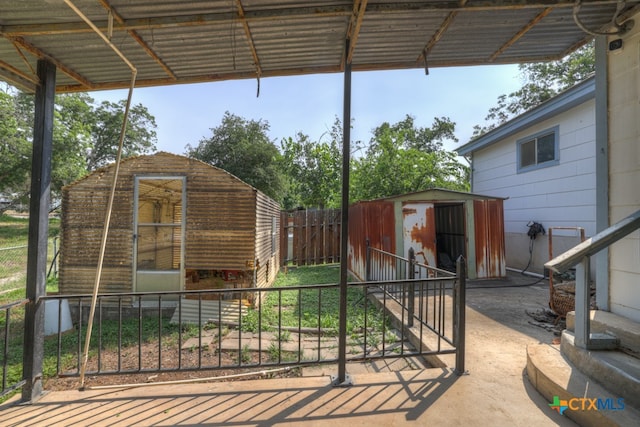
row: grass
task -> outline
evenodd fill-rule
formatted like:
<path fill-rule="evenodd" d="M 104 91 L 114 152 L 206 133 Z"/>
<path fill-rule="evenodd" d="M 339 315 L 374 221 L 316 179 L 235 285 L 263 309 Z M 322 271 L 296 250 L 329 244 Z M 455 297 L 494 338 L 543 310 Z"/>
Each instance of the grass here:
<path fill-rule="evenodd" d="M 0 249 L 6 250 L 0 250 L 0 291 L 5 291 L 17 288 L 24 289 L 26 277 L 28 235 L 29 222 L 28 218 L 18 218 L 3 214 L 0 217 Z M 48 253 L 48 265 L 50 265 L 54 255 L 53 251 L 52 238 L 59 235 L 60 227 L 60 220 L 52 217 L 49 221 L 49 233 L 50 243 Z M 15 299 L 3 294 L 0 297 L 0 304 Z M 14 249 L 6 249 L 4 248 L 16 248 Z"/>
<path fill-rule="evenodd" d="M 269 291 L 260 311 L 251 309 L 243 323 L 244 330 L 255 332 L 260 328 L 264 331 L 278 330 L 279 326 L 292 328 L 321 328 L 325 334 L 337 335 L 339 326 L 339 288 L 314 288 L 298 290 L 286 290 L 287 287 L 326 284 L 336 284 L 339 280 L 339 268 L 334 265 L 300 267 L 279 273 L 273 288 L 279 292 Z M 356 333 L 364 329 L 365 325 L 376 330 L 383 330 L 383 317 L 381 312 L 369 306 L 365 313 L 365 299 L 362 288 L 354 287 L 348 289 L 347 296 L 347 333 Z M 263 318 L 258 322 L 260 314 Z"/>

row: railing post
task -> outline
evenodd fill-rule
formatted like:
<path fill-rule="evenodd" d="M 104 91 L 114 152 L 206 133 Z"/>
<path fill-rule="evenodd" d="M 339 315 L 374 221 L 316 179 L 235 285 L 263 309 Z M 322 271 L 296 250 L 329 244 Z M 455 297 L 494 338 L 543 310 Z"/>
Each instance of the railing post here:
<path fill-rule="evenodd" d="M 590 334 L 590 261 L 589 257 L 584 257 L 576 267 L 575 302 L 575 345 L 580 348 L 585 349 L 588 347 Z"/>
<path fill-rule="evenodd" d="M 466 288 L 466 265 L 464 257 L 460 256 L 456 262 L 457 279 L 454 289 L 454 340 L 456 351 L 455 373 L 462 376 L 465 372 L 465 330 Z"/>
<path fill-rule="evenodd" d="M 365 266 L 365 281 L 371 281 L 371 253 L 370 242 L 368 238 L 367 238 L 365 243 L 366 245 Z"/>
<path fill-rule="evenodd" d="M 408 287 L 408 302 L 407 306 L 408 310 L 408 326 L 412 327 L 414 323 L 415 303 L 415 285 L 413 281 L 415 277 L 415 266 L 416 262 L 414 249 L 410 247 L 408 254 L 408 279 L 412 281 Z"/>

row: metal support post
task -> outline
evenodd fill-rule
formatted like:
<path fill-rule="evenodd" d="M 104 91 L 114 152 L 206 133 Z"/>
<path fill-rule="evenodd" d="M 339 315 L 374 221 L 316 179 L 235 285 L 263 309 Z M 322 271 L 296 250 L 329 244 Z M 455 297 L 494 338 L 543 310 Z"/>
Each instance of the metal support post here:
<path fill-rule="evenodd" d="M 590 306 L 589 302 L 590 272 L 590 262 L 589 257 L 584 257 L 576 267 L 575 302 L 575 345 L 580 348 L 586 349 L 589 343 L 590 327 Z"/>
<path fill-rule="evenodd" d="M 331 379 L 334 386 L 348 386 L 352 384 L 346 373 L 347 297 L 348 242 L 349 180 L 350 156 L 350 136 L 351 114 L 351 63 L 345 60 L 344 79 L 343 129 L 343 153 L 342 176 L 342 194 L 341 207 L 342 211 L 340 269 L 339 298 L 339 338 L 338 349 L 339 353 L 338 368 L 338 373 L 337 377 Z M 349 52 L 350 48 L 350 41 L 347 37 L 345 48 L 345 52 Z"/>
<path fill-rule="evenodd" d="M 27 270 L 26 297 L 29 301 L 25 308 L 24 344 L 23 359 L 23 377 L 25 384 L 22 389 L 22 401 L 34 402 L 42 395 L 42 370 L 44 346 L 44 305 L 40 299 L 46 292 L 48 229 L 48 217 L 50 201 L 50 193 L 52 154 L 53 123 L 55 96 L 56 66 L 47 61 L 39 60 L 37 64 L 37 72 L 39 80 L 35 95 L 34 125 L 29 217 L 29 232 Z"/>
<path fill-rule="evenodd" d="M 456 349 L 455 374 L 460 375 L 465 374 L 465 346 L 466 298 L 466 261 L 461 255 L 456 262 L 457 279 L 454 291 L 454 341 Z"/>

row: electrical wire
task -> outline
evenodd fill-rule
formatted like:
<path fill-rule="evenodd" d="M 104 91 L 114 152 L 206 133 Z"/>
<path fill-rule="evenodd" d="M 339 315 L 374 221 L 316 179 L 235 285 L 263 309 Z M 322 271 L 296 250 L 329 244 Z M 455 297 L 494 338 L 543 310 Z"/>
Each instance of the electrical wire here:
<path fill-rule="evenodd" d="M 593 36 L 600 36 L 617 35 L 622 34 L 629 29 L 626 25 L 617 22 L 619 16 L 626 5 L 625 0 L 618 0 L 617 5 L 616 11 L 610 23 L 617 29 L 609 32 L 594 31 L 587 28 L 581 21 L 578 16 L 582 4 L 581 0 L 577 0 L 573 8 L 573 17 L 574 21 L 578 27 L 586 33 Z"/>

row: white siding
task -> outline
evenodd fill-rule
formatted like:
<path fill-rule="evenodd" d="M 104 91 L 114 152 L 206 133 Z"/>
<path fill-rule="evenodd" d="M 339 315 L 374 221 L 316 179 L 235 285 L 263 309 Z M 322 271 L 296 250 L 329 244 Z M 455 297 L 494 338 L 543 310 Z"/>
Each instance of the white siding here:
<path fill-rule="evenodd" d="M 638 102 L 640 98 L 640 88 L 638 83 L 640 78 L 639 54 L 640 46 L 640 27 L 636 25 L 631 31 L 623 36 L 623 50 L 609 56 L 608 96 L 609 100 L 609 212 L 611 225 L 640 208 L 640 150 L 638 146 L 640 138 L 640 107 Z M 640 232 L 635 231 L 626 238 L 610 247 L 610 311 L 640 322 Z M 639 23 L 640 15 L 636 15 L 633 19 Z"/>
<path fill-rule="evenodd" d="M 595 235 L 595 190 L 596 186 L 595 169 L 595 101 L 592 99 L 568 111 L 473 153 L 473 193 L 509 198 L 504 202 L 505 234 L 508 266 L 521 269 L 525 267 L 529 259 L 529 239 L 527 235 L 529 221 L 539 222 L 546 228 L 552 226 L 580 226 L 585 228 L 587 236 Z M 528 136 L 559 125 L 559 164 L 517 174 L 517 141 Z M 529 271 L 543 273 L 543 265 L 549 258 L 547 237 L 543 236 L 534 241 L 533 258 Z M 553 241 L 555 255 L 579 242 L 575 233 L 556 232 Z"/>

